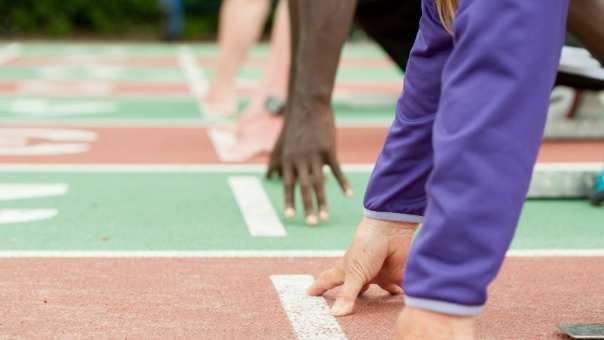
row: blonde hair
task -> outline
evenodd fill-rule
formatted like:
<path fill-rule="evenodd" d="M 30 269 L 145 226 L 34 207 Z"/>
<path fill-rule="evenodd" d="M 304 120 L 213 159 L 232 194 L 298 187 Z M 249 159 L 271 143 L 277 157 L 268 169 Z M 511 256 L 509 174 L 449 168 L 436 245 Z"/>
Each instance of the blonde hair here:
<path fill-rule="evenodd" d="M 453 33 L 453 21 L 457 7 L 458 0 L 435 0 L 438 14 L 443 25 L 448 32 Z"/>

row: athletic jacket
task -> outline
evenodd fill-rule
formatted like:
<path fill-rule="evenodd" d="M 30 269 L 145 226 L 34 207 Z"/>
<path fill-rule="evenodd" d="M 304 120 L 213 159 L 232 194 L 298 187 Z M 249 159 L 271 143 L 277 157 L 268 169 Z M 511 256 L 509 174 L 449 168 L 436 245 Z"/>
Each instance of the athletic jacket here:
<path fill-rule="evenodd" d="M 404 278 L 405 302 L 408 306 L 456 315 L 475 315 L 480 312 L 487 299 L 487 286 L 496 276 L 513 236 L 526 195 L 544 127 L 550 92 L 554 82 L 564 36 L 568 0 L 533 1 L 521 0 L 460 0 L 454 23 L 454 35 L 446 32 L 437 15 L 434 0 L 423 0 L 420 27 L 407 67 L 404 90 L 397 104 L 396 115 L 370 180 L 364 199 L 365 215 L 370 218 L 399 221 L 424 222 L 411 248 Z"/>

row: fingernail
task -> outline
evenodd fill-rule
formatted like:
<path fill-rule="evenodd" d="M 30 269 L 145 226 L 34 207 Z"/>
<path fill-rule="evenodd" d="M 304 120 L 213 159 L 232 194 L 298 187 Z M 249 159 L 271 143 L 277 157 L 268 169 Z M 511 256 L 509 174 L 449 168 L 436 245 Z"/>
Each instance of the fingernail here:
<path fill-rule="evenodd" d="M 336 301 L 332 307 L 330 311 L 330 313 L 334 316 L 341 316 L 345 315 L 349 313 L 349 307 L 342 302 L 340 302 Z"/>
<path fill-rule="evenodd" d="M 319 218 L 323 221 L 327 221 L 329 216 L 328 211 L 325 209 L 321 209 L 319 213 Z"/>
<path fill-rule="evenodd" d="M 352 197 L 353 196 L 353 192 L 351 188 L 347 188 L 345 191 L 345 195 L 349 197 Z"/>
<path fill-rule="evenodd" d="M 306 223 L 310 225 L 316 225 L 318 222 L 316 215 L 312 214 L 311 214 L 306 217 Z"/>
<path fill-rule="evenodd" d="M 295 212 L 293 208 L 288 207 L 288 208 L 285 209 L 284 214 L 286 218 L 291 219 L 295 217 Z"/>

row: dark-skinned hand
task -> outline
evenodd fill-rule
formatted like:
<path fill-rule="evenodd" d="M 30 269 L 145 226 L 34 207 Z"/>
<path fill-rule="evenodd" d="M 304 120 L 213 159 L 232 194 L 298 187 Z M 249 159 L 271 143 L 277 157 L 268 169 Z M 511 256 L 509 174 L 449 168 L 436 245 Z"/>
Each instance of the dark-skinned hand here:
<path fill-rule="evenodd" d="M 295 186 L 299 181 L 306 223 L 312 225 L 318 224 L 317 211 L 320 219 L 324 221 L 328 219 L 328 210 L 325 193 L 325 177 L 323 169 L 324 165 L 328 165 L 346 196 L 352 196 L 352 190 L 341 169 L 336 156 L 335 127 L 333 115 L 329 112 L 313 114 L 288 115 L 278 140 L 271 154 L 267 175 L 269 179 L 276 173 L 283 177 L 285 196 L 285 216 L 290 219 L 295 217 Z M 316 208 L 312 198 L 316 197 Z"/>

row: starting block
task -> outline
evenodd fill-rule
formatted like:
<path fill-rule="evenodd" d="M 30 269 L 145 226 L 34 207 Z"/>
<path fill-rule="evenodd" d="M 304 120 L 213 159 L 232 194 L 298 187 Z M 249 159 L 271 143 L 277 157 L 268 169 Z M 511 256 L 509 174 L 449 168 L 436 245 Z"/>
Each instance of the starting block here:
<path fill-rule="evenodd" d="M 592 324 L 560 324 L 560 328 L 563 332 L 569 336 L 574 339 L 604 339 L 604 323 L 596 323 Z"/>

